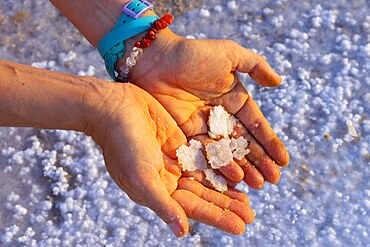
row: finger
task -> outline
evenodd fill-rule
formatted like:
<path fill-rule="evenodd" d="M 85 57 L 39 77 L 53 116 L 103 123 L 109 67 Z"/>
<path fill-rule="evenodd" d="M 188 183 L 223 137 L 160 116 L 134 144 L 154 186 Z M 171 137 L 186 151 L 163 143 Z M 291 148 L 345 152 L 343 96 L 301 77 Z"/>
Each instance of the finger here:
<path fill-rule="evenodd" d="M 176 237 L 182 237 L 186 235 L 189 229 L 187 217 L 185 212 L 181 205 L 175 200 L 171 197 L 166 188 L 162 183 L 154 180 L 144 185 L 146 191 L 144 197 L 145 205 L 154 211 L 170 228 Z"/>
<path fill-rule="evenodd" d="M 246 183 L 246 184 L 252 188 L 256 189 L 260 189 L 263 187 L 264 183 L 264 179 L 262 175 L 258 169 L 254 166 L 244 157 L 240 160 L 236 160 L 236 161 L 241 168 L 243 169 L 244 173 L 244 179 L 243 179 Z"/>
<path fill-rule="evenodd" d="M 178 179 L 181 177 L 181 169 L 176 160 L 171 159 L 167 156 L 163 155 L 164 168 L 165 168 L 161 174 L 161 177 L 164 184 L 167 189 L 168 192 L 171 193 L 176 190 L 177 186 Z"/>
<path fill-rule="evenodd" d="M 250 205 L 250 201 L 246 194 L 240 191 L 235 189 L 229 188 L 227 191 L 223 192 L 223 194 L 233 199 L 239 200 L 240 201 L 248 205 L 248 206 Z"/>
<path fill-rule="evenodd" d="M 244 173 L 242 169 L 235 161 L 231 161 L 228 166 L 224 166 L 218 169 L 221 173 L 231 181 L 234 182 L 238 183 L 243 180 L 244 176 Z"/>
<path fill-rule="evenodd" d="M 201 171 L 183 171 L 182 176 L 187 178 L 190 179 L 195 179 L 193 180 L 197 181 L 203 185 L 209 188 L 213 188 L 210 182 L 205 179 L 205 174 Z"/>
<path fill-rule="evenodd" d="M 219 207 L 200 198 L 192 192 L 185 190 L 176 190 L 171 196 L 182 206 L 188 217 L 195 220 L 218 228 L 226 232 L 234 234 L 241 235 L 245 232 L 245 224 L 243 220 L 238 216 L 234 213 L 230 211 L 226 211 Z"/>
<path fill-rule="evenodd" d="M 250 152 L 246 156 L 247 160 L 251 162 L 258 170 L 262 174 L 264 179 L 270 183 L 277 184 L 280 179 L 281 172 L 278 166 L 270 157 L 254 138 L 249 133 L 242 124 L 238 123 L 234 129 L 235 133 L 235 137 L 243 136 L 250 144 L 248 148 L 249 148 Z M 260 178 L 255 177 L 259 180 Z"/>
<path fill-rule="evenodd" d="M 156 126 L 156 136 L 161 146 L 161 150 L 171 158 L 174 159 L 176 158 L 176 150 L 182 145 L 186 144 L 186 138 L 184 134 L 178 126 L 176 122 L 161 104 L 149 94 L 145 91 L 139 88 L 135 90 L 141 90 L 141 94 L 143 94 L 147 103 L 149 115 L 154 122 Z"/>
<path fill-rule="evenodd" d="M 262 146 L 274 161 L 279 165 L 284 167 L 288 165 L 289 161 L 289 155 L 287 150 L 283 143 L 277 136 L 263 115 L 258 106 L 252 98 L 253 97 L 249 97 L 241 109 L 236 115 L 236 116 L 240 121 L 248 130 L 252 135 Z"/>
<path fill-rule="evenodd" d="M 182 172 L 181 173 L 181 168 L 178 164 L 178 161 L 174 159 L 172 159 L 166 155 L 162 155 L 163 162 L 164 164 L 165 170 L 178 177 L 180 177 Z"/>
<path fill-rule="evenodd" d="M 200 183 L 205 186 L 212 189 L 215 187 L 207 180 L 205 175 L 204 172 L 200 171 L 196 170 L 198 171 L 183 171 L 182 176 L 190 178 L 193 178 Z M 227 187 L 229 188 L 233 188 L 238 184 L 234 182 L 229 180 L 229 179 L 224 177 L 227 183 Z M 221 176 L 220 172 L 219 172 L 216 170 L 215 169 L 216 174 Z"/>
<path fill-rule="evenodd" d="M 245 223 L 249 224 L 253 222 L 254 218 L 254 214 L 252 210 L 249 206 L 250 205 L 235 199 L 233 199 L 223 194 L 211 189 L 206 188 L 196 181 L 184 178 L 179 180 L 178 189 L 182 189 L 190 191 L 199 197 L 225 210 L 229 210 L 239 216 Z"/>
<path fill-rule="evenodd" d="M 276 73 L 265 59 L 261 56 L 252 51 L 245 48 L 234 42 L 232 42 L 231 44 L 232 53 L 235 58 L 235 62 L 234 67 L 235 65 L 236 70 L 244 73 L 248 73 L 254 81 L 263 86 L 274 87 L 280 85 L 282 81 L 281 77 Z"/>

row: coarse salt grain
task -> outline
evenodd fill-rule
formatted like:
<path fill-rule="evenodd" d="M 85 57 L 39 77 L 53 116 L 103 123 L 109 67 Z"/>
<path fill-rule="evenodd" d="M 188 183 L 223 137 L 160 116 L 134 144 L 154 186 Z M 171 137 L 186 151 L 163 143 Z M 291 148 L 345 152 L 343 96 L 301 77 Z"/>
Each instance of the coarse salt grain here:
<path fill-rule="evenodd" d="M 183 145 L 177 149 L 176 153 L 179 163 L 182 167 L 182 170 L 187 171 L 194 171 L 199 170 L 201 171 L 207 168 L 207 162 L 201 149 L 202 145 L 200 141 L 194 140 L 189 141 L 190 146 Z"/>
<path fill-rule="evenodd" d="M 221 192 L 227 191 L 227 181 L 221 176 L 217 175 L 214 171 L 215 170 L 209 169 L 205 169 L 204 172 L 206 176 L 206 178 L 205 179 L 209 181 L 215 189 Z"/>
<path fill-rule="evenodd" d="M 209 10 L 205 9 L 201 9 L 200 12 L 200 16 L 206 18 L 210 17 L 210 14 Z"/>
<path fill-rule="evenodd" d="M 208 121 L 209 130 L 208 133 L 211 138 L 218 138 L 220 137 L 229 138 L 229 135 L 232 134 L 233 130 L 236 125 L 237 121 L 237 119 L 231 115 L 221 106 L 216 106 L 210 111 L 210 115 Z"/>
<path fill-rule="evenodd" d="M 240 136 L 240 137 L 236 139 L 232 138 L 231 140 L 230 147 L 232 151 L 233 157 L 239 160 L 240 160 L 251 151 L 248 149 L 249 143 L 244 137 Z"/>
<path fill-rule="evenodd" d="M 231 140 L 229 139 L 221 139 L 221 140 L 213 142 L 210 143 L 206 145 L 206 150 L 207 158 L 209 163 L 213 169 L 218 169 L 224 166 L 227 166 L 232 161 L 233 157 L 232 151 L 230 147 Z"/>
<path fill-rule="evenodd" d="M 348 129 L 348 134 L 353 137 L 358 137 L 358 135 L 353 123 L 351 120 L 350 120 L 346 121 L 346 122 Z"/>
<path fill-rule="evenodd" d="M 227 4 L 228 9 L 231 10 L 237 10 L 238 7 L 235 1 L 229 1 Z"/>

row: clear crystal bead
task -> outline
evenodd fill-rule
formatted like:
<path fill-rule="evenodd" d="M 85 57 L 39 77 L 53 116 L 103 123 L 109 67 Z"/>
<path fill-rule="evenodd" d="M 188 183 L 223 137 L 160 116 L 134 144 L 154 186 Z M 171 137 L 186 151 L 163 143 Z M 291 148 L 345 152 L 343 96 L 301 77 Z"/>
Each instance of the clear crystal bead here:
<path fill-rule="evenodd" d="M 130 71 L 129 67 L 126 65 L 122 65 L 120 68 L 121 75 L 128 75 Z"/>
<path fill-rule="evenodd" d="M 130 67 L 134 67 L 132 66 L 136 65 L 136 60 L 132 57 L 128 57 L 126 60 L 126 65 Z"/>
<path fill-rule="evenodd" d="M 143 53 L 143 49 L 136 47 L 134 47 L 133 50 L 133 52 L 137 52 L 139 56 L 140 55 Z"/>
<path fill-rule="evenodd" d="M 130 56 L 136 59 L 139 55 L 139 53 L 134 51 L 135 52 L 131 52 Z"/>

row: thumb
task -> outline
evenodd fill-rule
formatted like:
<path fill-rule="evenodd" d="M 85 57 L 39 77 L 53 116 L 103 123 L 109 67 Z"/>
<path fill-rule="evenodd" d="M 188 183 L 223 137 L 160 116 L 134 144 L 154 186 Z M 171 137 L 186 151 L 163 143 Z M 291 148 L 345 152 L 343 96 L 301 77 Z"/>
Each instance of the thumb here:
<path fill-rule="evenodd" d="M 147 186 L 147 192 L 146 205 L 156 213 L 169 227 L 176 237 L 182 237 L 186 235 L 189 229 L 188 219 L 183 209 L 179 203 L 171 197 L 165 186 L 162 182 L 156 182 L 151 186 Z"/>
<path fill-rule="evenodd" d="M 234 64 L 234 68 L 239 72 L 248 73 L 252 79 L 262 86 L 274 87 L 280 85 L 282 82 L 282 78 L 276 73 L 265 59 L 261 56 L 250 50 L 245 48 L 234 42 L 232 42 L 230 48 L 235 58 Z"/>

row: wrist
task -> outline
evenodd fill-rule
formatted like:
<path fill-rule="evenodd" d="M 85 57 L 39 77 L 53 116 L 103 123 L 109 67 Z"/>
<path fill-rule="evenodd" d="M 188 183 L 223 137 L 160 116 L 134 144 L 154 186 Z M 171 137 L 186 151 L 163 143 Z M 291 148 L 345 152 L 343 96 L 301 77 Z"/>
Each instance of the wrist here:
<path fill-rule="evenodd" d="M 84 128 L 82 132 L 89 136 L 100 146 L 104 149 L 104 144 L 107 138 L 114 138 L 117 134 L 116 130 L 122 129 L 122 119 L 135 119 L 131 116 L 137 114 L 137 102 L 142 100 L 139 93 L 134 90 L 134 85 L 126 83 L 110 83 L 106 81 L 90 77 L 94 80 L 88 80 L 85 87 L 84 93 L 82 97 Z"/>
<path fill-rule="evenodd" d="M 83 127 L 80 131 L 84 132 L 85 134 L 94 138 L 95 133 L 97 128 L 103 124 L 99 123 L 105 118 L 106 105 L 107 105 L 113 90 L 112 89 L 113 84 L 93 77 L 83 77 L 84 82 L 85 80 L 84 89 L 81 98 L 81 103 Z"/>
<path fill-rule="evenodd" d="M 184 39 L 174 33 L 168 28 L 162 30 L 157 33 L 155 39 L 151 42 L 150 46 L 144 49 L 143 53 L 138 60 L 136 65 L 130 70 L 130 81 L 134 83 L 139 80 L 143 75 L 149 71 L 153 71 L 158 63 L 167 57 L 176 46 L 179 41 Z M 127 57 L 129 57 L 132 50 L 136 42 L 141 40 L 145 36 L 147 32 L 143 32 L 125 41 L 126 51 L 121 59 L 118 60 L 116 67 L 119 70 L 120 67 L 125 64 Z"/>

